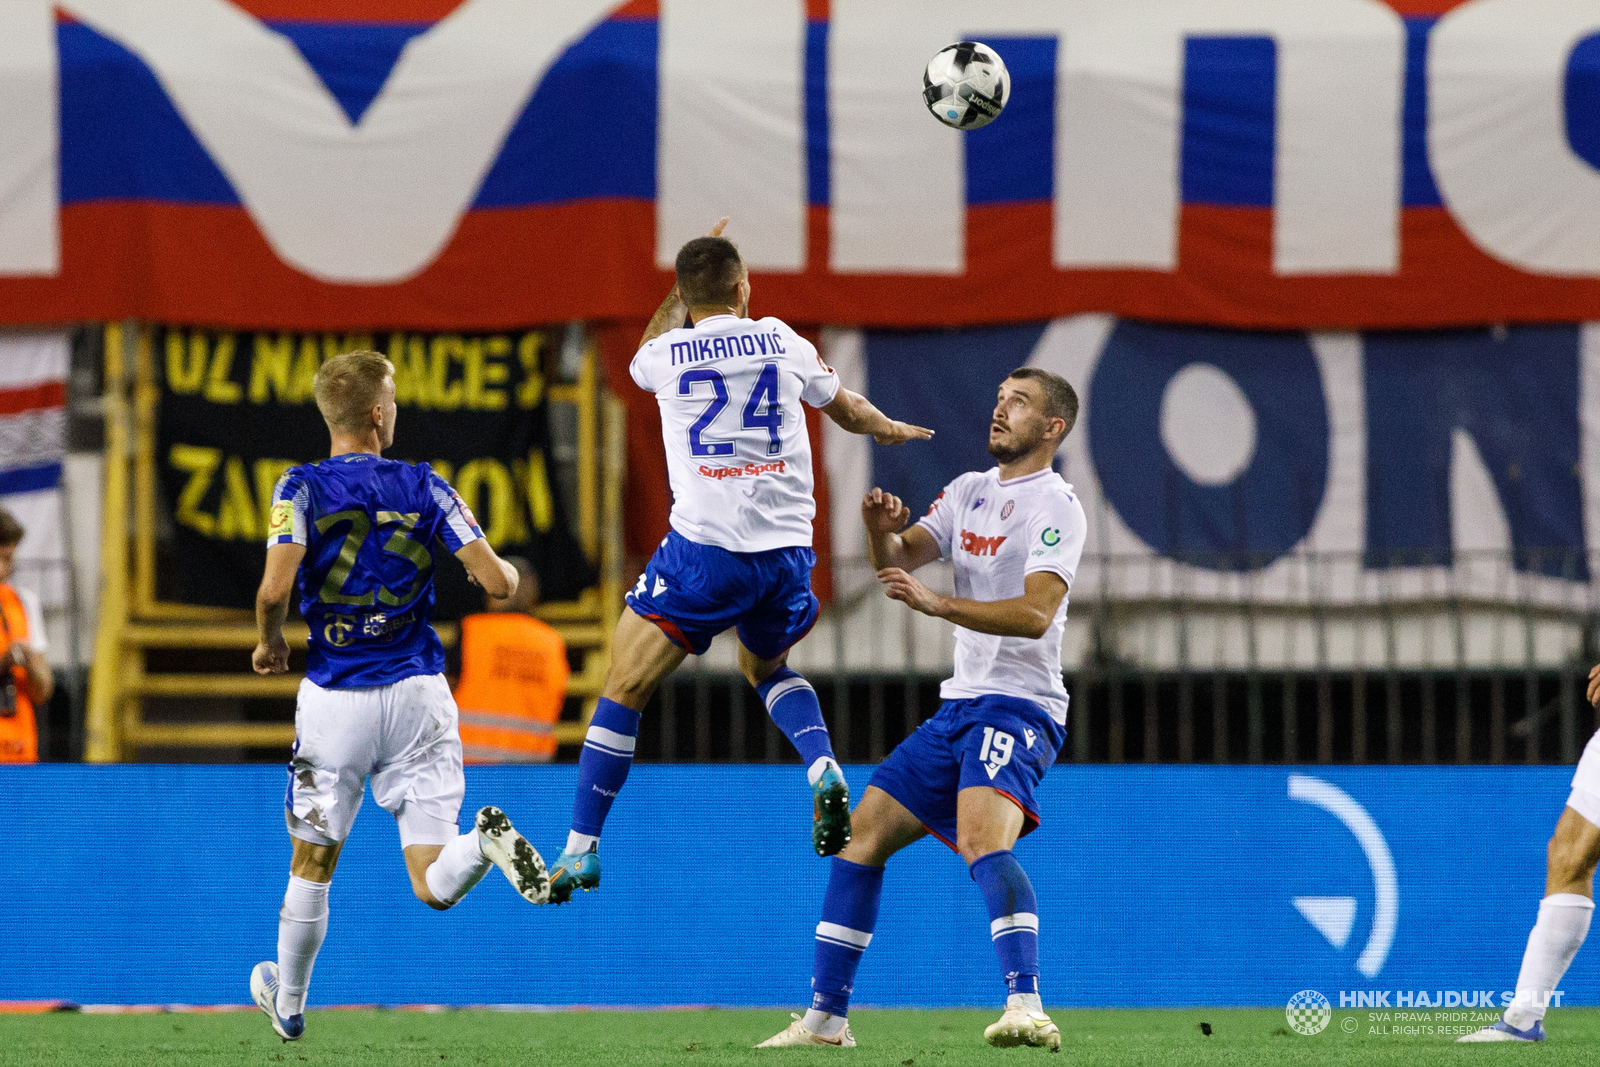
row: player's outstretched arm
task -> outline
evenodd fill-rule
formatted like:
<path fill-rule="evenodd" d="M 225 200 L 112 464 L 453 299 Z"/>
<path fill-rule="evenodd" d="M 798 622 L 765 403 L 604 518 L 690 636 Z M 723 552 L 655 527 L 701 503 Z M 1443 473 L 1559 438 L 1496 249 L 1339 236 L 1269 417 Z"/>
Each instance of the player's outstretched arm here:
<path fill-rule="evenodd" d="M 1067 583 L 1058 575 L 1044 570 L 1026 575 L 1023 596 L 1006 600 L 987 602 L 937 595 L 903 569 L 887 568 L 879 572 L 878 577 L 889 597 L 903 602 L 919 612 L 946 620 L 972 631 L 1001 636 L 1016 636 L 1037 639 L 1047 632 L 1062 599 L 1068 592 Z"/>
<path fill-rule="evenodd" d="M 686 323 L 687 309 L 676 284 L 652 317 L 639 344 L 640 349 L 651 341 L 674 329 L 680 328 Z M 708 236 L 719 237 L 730 220 L 724 216 L 711 229 Z"/>
<path fill-rule="evenodd" d="M 454 553 L 463 564 L 472 582 L 484 589 L 487 594 L 496 599 L 507 599 L 515 593 L 519 583 L 519 576 L 515 568 L 497 555 L 485 538 L 478 538 L 464 545 Z"/>
<path fill-rule="evenodd" d="M 940 558 L 940 549 L 932 536 L 920 526 L 914 526 L 902 533 L 911 514 L 899 498 L 876 487 L 863 497 L 862 515 L 867 534 L 868 554 L 875 569 L 894 568 L 909 572 Z"/>
<path fill-rule="evenodd" d="M 877 443 L 885 445 L 898 445 L 914 440 L 930 439 L 934 432 L 929 429 L 890 419 L 863 396 L 848 389 L 840 388 L 834 399 L 820 410 L 847 432 L 873 436 Z"/>
<path fill-rule="evenodd" d="M 291 542 L 268 546 L 264 572 L 256 600 L 256 614 L 258 626 L 258 643 L 252 655 L 253 669 L 260 674 L 285 673 L 288 668 L 289 648 L 282 631 L 296 574 L 306 551 L 305 546 Z"/>
<path fill-rule="evenodd" d="M 657 338 L 672 330 L 682 327 L 686 320 L 687 310 L 676 284 L 653 315 L 639 343 L 640 349 Z"/>

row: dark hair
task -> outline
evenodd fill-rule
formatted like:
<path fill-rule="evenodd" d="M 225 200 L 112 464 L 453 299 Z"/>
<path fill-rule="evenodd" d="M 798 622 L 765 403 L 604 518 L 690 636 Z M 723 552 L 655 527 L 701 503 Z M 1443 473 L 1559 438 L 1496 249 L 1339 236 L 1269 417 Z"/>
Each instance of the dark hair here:
<path fill-rule="evenodd" d="M 1010 373 L 1007 378 L 1034 380 L 1041 384 L 1044 394 L 1043 412 L 1047 418 L 1062 418 L 1067 426 L 1062 434 L 1063 438 L 1070 433 L 1076 422 L 1079 404 L 1077 394 L 1071 385 L 1061 376 L 1042 369 L 1031 367 L 1021 367 Z"/>
<path fill-rule="evenodd" d="M 701 237 L 690 241 L 681 248 L 676 258 L 675 267 L 680 297 L 688 307 L 703 307 L 734 306 L 738 300 L 738 286 L 744 276 L 744 265 L 737 249 L 731 241 L 720 237 Z"/>
<path fill-rule="evenodd" d="M 13 547 L 20 543 L 25 534 L 24 528 L 9 511 L 0 507 L 0 547 Z"/>

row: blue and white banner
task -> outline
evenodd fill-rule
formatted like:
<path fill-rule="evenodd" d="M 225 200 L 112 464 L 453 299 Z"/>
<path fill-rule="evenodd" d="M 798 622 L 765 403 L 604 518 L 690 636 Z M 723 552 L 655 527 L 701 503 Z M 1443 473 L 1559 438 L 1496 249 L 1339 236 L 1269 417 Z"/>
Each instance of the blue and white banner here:
<path fill-rule="evenodd" d="M 923 332 L 850 331 L 827 334 L 827 357 L 892 416 L 937 429 L 934 440 L 897 449 L 857 443 L 835 433 L 827 441 L 836 555 L 861 556 L 860 492 L 874 484 L 901 495 L 918 514 L 957 474 L 994 465 L 984 448 L 995 389 L 1011 370 L 1028 364 L 1061 373 L 1079 392 L 1080 416 L 1059 457 L 1059 467 L 1085 504 L 1091 532 L 1073 596 L 1098 595 L 1103 580 L 1113 600 L 1172 597 L 1360 604 L 1452 596 L 1586 610 L 1592 597 L 1591 552 L 1600 540 L 1600 327 L 1586 326 L 1517 327 L 1425 333 L 1257 333 L 1146 324 L 1103 316 L 1083 316 L 1030 325 Z"/>
<path fill-rule="evenodd" d="M 674 250 L 724 213 L 753 270 L 759 310 L 799 323 L 938 326 L 1038 319 L 1083 312 L 1261 328 L 1420 328 L 1502 321 L 1576 321 L 1593 314 L 1600 287 L 1600 8 L 1584 0 L 1027 0 L 332 0 L 8 0 L 0 29 L 0 322 L 141 319 L 311 330 L 407 327 L 457 331 L 648 316 L 666 290 Z M 993 125 L 963 134 L 932 119 L 918 91 L 930 56 L 957 39 L 986 40 L 1010 67 L 1012 96 Z"/>
<path fill-rule="evenodd" d="M 18 549 L 16 582 L 38 593 L 46 606 L 66 603 L 67 556 L 62 529 L 62 482 L 65 453 L 66 385 L 69 363 L 69 338 L 63 331 L 44 332 L 0 332 L 0 505 L 14 515 L 28 532 Z"/>
<path fill-rule="evenodd" d="M 1037 792 L 1044 823 L 1016 848 L 1038 894 L 1045 1004 L 1068 1006 L 1282 1006 L 1302 989 L 1320 992 L 1334 1007 L 1384 995 L 1387 1007 L 1496 1004 L 1512 986 L 1544 886 L 1545 843 L 1567 796 L 1571 768 L 1082 766 L 1056 766 Z M 809 850 L 810 808 L 797 766 L 637 766 L 607 826 L 605 886 L 561 908 L 530 908 L 494 873 L 451 912 L 435 914 L 410 895 L 393 820 L 371 803 L 362 809 L 332 885 L 330 934 L 317 964 L 310 1003 L 805 1005 L 827 865 Z M 44 766 L 0 770 L 13 818 L 0 843 L 0 868 L 14 873 L 0 918 L 0 1000 L 62 998 L 84 1003 L 246 1003 L 249 968 L 273 955 L 289 850 L 282 829 L 283 769 L 263 766 Z M 982 898 L 959 859 L 930 836 L 889 861 L 879 924 L 855 986 L 858 1005 L 926 1006 L 999 1005 L 1005 993 Z M 558 842 L 577 771 L 573 766 L 472 768 L 464 810 L 499 803 L 539 845 Z M 730 854 L 710 880 L 705 862 L 662 862 L 662 842 L 695 841 L 713 805 Z M 1600 948 L 1588 945 L 1562 982 L 1563 1006 L 1600 1004 Z M 94 849 L 59 849 L 61 797 L 73 798 L 74 831 Z M 851 766 L 846 773 L 858 796 L 872 768 Z M 185 842 L 152 858 L 148 840 Z M 151 907 L 150 885 L 161 885 L 162 907 Z M 194 811 L 206 811 L 204 834 L 195 830 Z M 583 967 L 546 966 L 581 955 Z"/>

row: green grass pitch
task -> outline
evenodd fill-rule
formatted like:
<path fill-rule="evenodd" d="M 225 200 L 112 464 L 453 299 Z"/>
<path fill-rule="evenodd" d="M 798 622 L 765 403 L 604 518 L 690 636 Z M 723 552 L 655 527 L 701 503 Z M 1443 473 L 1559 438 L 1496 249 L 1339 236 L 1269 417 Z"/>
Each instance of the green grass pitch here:
<path fill-rule="evenodd" d="M 1468 1063 L 1594 1064 L 1600 1061 L 1600 1008 L 1553 1011 L 1550 1042 L 1536 1048 L 1506 1045 L 1457 1046 L 1436 1033 L 1394 1034 L 1397 1021 L 1368 1020 L 1368 1011 L 1337 1010 L 1327 1030 L 1309 1038 L 1289 1031 L 1282 1010 L 1059 1010 L 1053 1013 L 1065 1036 L 1060 1057 L 1038 1049 L 993 1049 L 982 1043 L 982 1029 L 998 1012 L 863 1010 L 851 1014 L 860 1047 L 848 1053 L 826 1049 L 752 1050 L 749 1046 L 787 1025 L 787 1013 L 773 1010 L 591 1011 L 536 1013 L 454 1011 L 435 1014 L 373 1010 L 312 1012 L 303 1042 L 282 1044 L 259 1014 L 52 1015 L 0 1017 L 0 1064 L 4 1067 L 123 1067 L 127 1065 L 173 1067 L 338 1065 L 342 1067 L 522 1067 L 783 1064 L 842 1056 L 853 1064 L 910 1067 L 962 1067 L 969 1064 L 1177 1065 L 1247 1067 L 1287 1064 L 1391 1065 L 1405 1067 Z"/>

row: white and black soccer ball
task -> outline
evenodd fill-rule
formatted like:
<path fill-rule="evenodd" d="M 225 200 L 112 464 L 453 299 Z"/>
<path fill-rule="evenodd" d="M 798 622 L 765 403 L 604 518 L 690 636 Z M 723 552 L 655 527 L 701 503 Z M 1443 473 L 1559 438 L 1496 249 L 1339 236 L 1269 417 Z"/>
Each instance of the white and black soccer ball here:
<path fill-rule="evenodd" d="M 1000 115 L 1009 97 L 1010 77 L 1004 62 L 992 48 L 979 42 L 964 41 L 944 48 L 933 57 L 925 70 L 923 99 L 930 112 L 941 122 L 956 129 L 969 130 L 985 126 Z"/>

